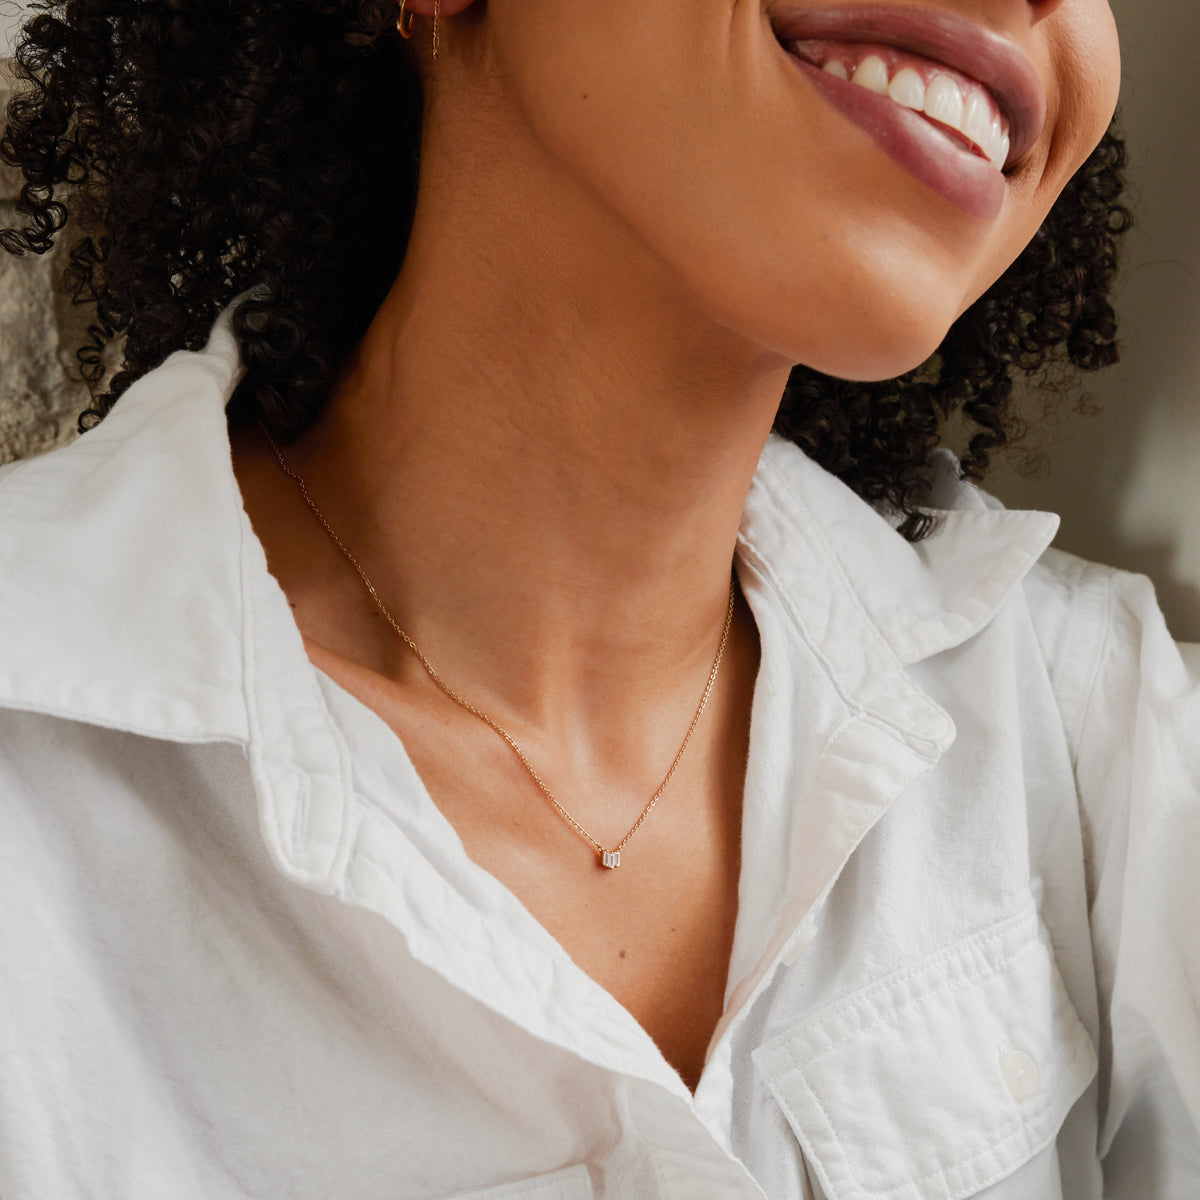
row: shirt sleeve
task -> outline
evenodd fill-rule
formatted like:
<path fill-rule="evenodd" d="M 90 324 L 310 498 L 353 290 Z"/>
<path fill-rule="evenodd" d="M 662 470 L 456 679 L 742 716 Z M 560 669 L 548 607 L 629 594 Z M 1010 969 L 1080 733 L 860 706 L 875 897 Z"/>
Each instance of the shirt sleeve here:
<path fill-rule="evenodd" d="M 1069 604 L 1057 640 L 1061 657 L 1058 672 L 1068 734 L 1073 744 L 1087 859 L 1090 917 L 1101 1016 L 1099 1154 L 1104 1168 L 1105 1196 L 1114 1200 L 1193 1200 L 1200 1195 L 1200 647 L 1177 645 L 1170 636 L 1148 579 L 1074 562 Z"/>

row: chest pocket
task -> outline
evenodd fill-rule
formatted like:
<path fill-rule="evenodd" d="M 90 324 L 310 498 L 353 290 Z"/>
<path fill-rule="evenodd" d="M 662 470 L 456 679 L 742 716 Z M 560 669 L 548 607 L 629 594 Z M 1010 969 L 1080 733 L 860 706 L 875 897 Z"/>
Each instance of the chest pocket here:
<path fill-rule="evenodd" d="M 1022 912 L 837 1001 L 759 1047 L 752 1057 L 800 1143 L 812 1170 L 830 1200 L 963 1200 L 1015 1172 L 1054 1140 L 1067 1113 L 1097 1072 L 1096 1053 L 1064 987 L 1046 933 L 1032 904 Z"/>
<path fill-rule="evenodd" d="M 458 1194 L 446 1200 L 591 1200 L 594 1195 L 587 1167 L 581 1163 L 535 1177 Z"/>

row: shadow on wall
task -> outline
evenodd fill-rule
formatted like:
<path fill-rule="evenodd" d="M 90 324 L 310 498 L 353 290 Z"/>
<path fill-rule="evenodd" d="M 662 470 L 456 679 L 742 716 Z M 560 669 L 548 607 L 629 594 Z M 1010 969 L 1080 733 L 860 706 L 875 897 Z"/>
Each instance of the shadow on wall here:
<path fill-rule="evenodd" d="M 1118 300 L 1122 316 L 1123 364 L 1089 382 L 1089 390 L 1104 409 L 1098 417 L 1066 419 L 1056 440 L 1045 447 L 1052 468 L 1044 478 L 1025 479 L 1000 469 L 987 485 L 1008 505 L 1056 510 L 1064 518 L 1057 545 L 1079 555 L 1150 575 L 1175 637 L 1200 641 L 1200 354 L 1200 150 L 1193 130 L 1200 115 L 1200 73 L 1195 70 L 1195 47 L 1200 41 L 1200 6 L 1193 0 L 1116 0 L 1115 5 L 1126 63 L 1121 112 L 1131 154 L 1132 201 L 1138 224 L 1128 238 Z"/>

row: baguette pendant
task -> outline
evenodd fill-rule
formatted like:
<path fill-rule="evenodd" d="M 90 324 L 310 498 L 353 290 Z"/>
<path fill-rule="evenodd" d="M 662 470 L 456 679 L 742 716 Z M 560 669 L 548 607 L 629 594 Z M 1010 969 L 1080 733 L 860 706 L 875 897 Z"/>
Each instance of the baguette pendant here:
<path fill-rule="evenodd" d="M 601 860 L 603 867 L 611 869 L 616 869 L 620 864 L 620 850 L 615 850 L 611 851 L 607 850 L 602 850 L 601 855 Z"/>

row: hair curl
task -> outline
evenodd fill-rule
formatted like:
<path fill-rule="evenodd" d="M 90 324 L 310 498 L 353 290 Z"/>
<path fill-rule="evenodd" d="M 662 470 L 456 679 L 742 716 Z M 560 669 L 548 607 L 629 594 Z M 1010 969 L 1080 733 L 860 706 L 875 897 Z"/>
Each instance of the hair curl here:
<path fill-rule="evenodd" d="M 0 157 L 23 172 L 16 228 L 0 229 L 0 247 L 14 254 L 47 252 L 71 212 L 76 230 L 63 280 L 74 301 L 94 306 L 95 317 L 76 356 L 95 401 L 79 420 L 83 430 L 100 421 L 130 384 L 177 348 L 200 348 L 217 313 L 252 288 L 233 316 L 247 372 L 229 408 L 234 424 L 258 415 L 281 441 L 298 436 L 315 416 L 340 365 L 358 342 L 400 268 L 415 207 L 422 107 L 420 71 L 394 30 L 395 0 L 163 0 L 151 5 L 112 0 L 39 0 L 19 36 L 15 54 L 16 89 L 8 110 Z M 958 409 L 974 429 L 961 465 L 965 477 L 981 479 L 992 455 L 1021 431 L 1012 403 L 1014 378 L 1063 361 L 1088 372 L 1116 361 L 1116 318 L 1108 298 L 1117 264 L 1117 238 L 1131 223 L 1121 198 L 1126 151 L 1112 128 L 1066 189 L 1032 242 L 999 281 L 955 323 L 932 361 L 900 379 L 876 383 L 846 382 L 797 366 L 783 395 L 775 427 L 870 502 L 898 513 L 905 537 L 923 537 L 932 523 L 919 507 L 929 488 L 924 471 L 947 416 Z M 106 381 L 106 348 L 119 347 L 120 365 Z"/>

